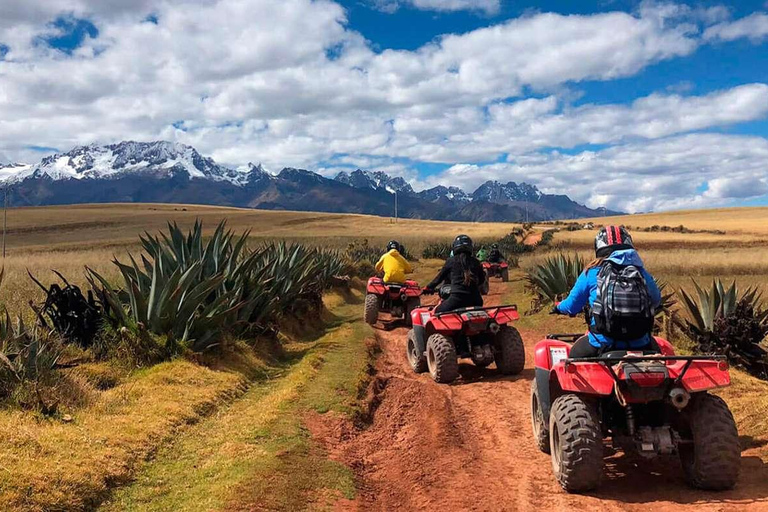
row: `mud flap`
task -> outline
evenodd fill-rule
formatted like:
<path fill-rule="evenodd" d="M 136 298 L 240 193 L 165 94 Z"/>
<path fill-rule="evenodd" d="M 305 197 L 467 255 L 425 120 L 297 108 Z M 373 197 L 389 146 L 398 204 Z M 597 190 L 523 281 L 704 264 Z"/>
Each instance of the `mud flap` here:
<path fill-rule="evenodd" d="M 424 354 L 426 351 L 426 330 L 424 326 L 414 325 L 413 328 L 415 341 L 416 341 L 417 348 L 420 354 Z"/>
<path fill-rule="evenodd" d="M 550 381 L 549 383 L 550 373 L 548 370 L 537 367 L 535 369 L 535 377 L 537 386 L 539 406 L 542 412 L 543 420 L 545 425 L 549 425 L 549 421 L 551 405 L 550 394 Z"/>

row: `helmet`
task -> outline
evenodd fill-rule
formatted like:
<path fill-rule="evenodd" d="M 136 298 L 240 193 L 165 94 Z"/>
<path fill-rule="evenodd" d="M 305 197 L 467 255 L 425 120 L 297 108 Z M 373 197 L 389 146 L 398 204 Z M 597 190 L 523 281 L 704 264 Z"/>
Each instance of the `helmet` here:
<path fill-rule="evenodd" d="M 462 252 L 473 253 L 473 243 L 470 237 L 462 234 L 457 236 L 454 240 L 452 246 L 453 254 L 456 255 Z"/>
<path fill-rule="evenodd" d="M 499 244 L 497 243 L 493 243 L 491 246 L 492 249 L 497 249 L 499 248 Z"/>
<path fill-rule="evenodd" d="M 633 249 L 634 247 L 632 239 L 629 233 L 624 226 L 605 226 L 600 229 L 595 239 L 595 249 L 596 257 L 606 257 L 616 250 L 627 249 Z"/>
<path fill-rule="evenodd" d="M 395 240 L 392 240 L 388 242 L 387 247 L 387 251 L 394 250 L 400 251 L 401 246 L 400 246 L 399 242 Z"/>

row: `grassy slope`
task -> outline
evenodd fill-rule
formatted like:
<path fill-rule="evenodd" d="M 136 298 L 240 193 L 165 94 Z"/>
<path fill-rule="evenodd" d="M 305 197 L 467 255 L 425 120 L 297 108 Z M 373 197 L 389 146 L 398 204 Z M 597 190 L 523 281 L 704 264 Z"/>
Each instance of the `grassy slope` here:
<path fill-rule="evenodd" d="M 361 384 L 367 380 L 368 350 L 364 341 L 371 330 L 359 320 L 359 303 L 336 308 L 337 326 L 313 343 L 308 353 L 279 380 L 254 387 L 232 406 L 188 431 L 159 453 L 156 459 L 144 467 L 134 484 L 118 492 L 106 510 L 173 511 L 235 509 L 251 510 L 255 505 L 262 509 L 299 510 L 326 493 L 354 497 L 354 483 L 349 469 L 326 458 L 318 447 L 314 446 L 303 424 L 303 416 L 307 411 L 353 413 Z"/>
<path fill-rule="evenodd" d="M 343 390 L 338 400 L 312 399 L 319 409 L 340 409 L 353 406 L 345 398 L 356 394 L 352 390 L 363 372 L 355 364 L 366 364 L 366 346 L 348 342 L 365 337 L 361 325 L 345 323 L 324 337 L 289 343 L 286 358 L 276 362 L 271 356 L 260 357 L 250 349 L 237 345 L 210 367 L 180 359 L 135 372 L 107 391 L 89 390 L 95 397 L 92 404 L 73 412 L 72 422 L 42 418 L 20 411 L 4 411 L 0 417 L 0 501 L 3 510 L 89 510 L 109 496 L 113 488 L 131 481 L 144 462 L 170 441 L 188 439 L 178 435 L 192 428 L 206 432 L 199 445 L 190 447 L 189 455 L 211 453 L 226 463 L 221 475 L 253 475 L 256 468 L 229 460 L 234 451 L 262 459 L 261 447 L 252 446 L 256 451 L 240 451 L 240 443 L 261 438 L 257 427 L 239 438 L 234 435 L 243 431 L 247 425 L 237 421 L 245 420 L 266 425 L 292 403 L 321 368 L 345 369 L 339 374 L 350 380 L 343 383 L 327 378 L 327 388 Z M 298 451 L 307 438 L 300 429 L 263 450 L 275 449 L 275 455 L 290 446 Z M 337 315 L 335 322 L 351 320 L 353 306 L 342 306 L 341 298 L 331 297 L 330 303 Z M 77 375 L 100 374 L 102 365 L 85 365 Z M 201 472 L 199 483 L 208 486 L 197 490 L 206 495 L 213 491 L 207 475 Z M 351 490 L 347 474 L 341 470 L 339 489 L 348 494 Z M 225 443 L 214 452 L 204 450 L 214 440 Z M 322 363 L 330 353 L 336 354 L 336 365 Z M 319 472 L 333 474 L 339 468 L 323 465 Z M 182 474 L 185 486 L 190 484 L 187 467 Z M 238 398 L 227 412 L 217 413 Z M 225 421 L 231 430 L 222 430 L 220 421 Z M 234 480 L 228 479 L 221 484 L 228 487 Z"/>

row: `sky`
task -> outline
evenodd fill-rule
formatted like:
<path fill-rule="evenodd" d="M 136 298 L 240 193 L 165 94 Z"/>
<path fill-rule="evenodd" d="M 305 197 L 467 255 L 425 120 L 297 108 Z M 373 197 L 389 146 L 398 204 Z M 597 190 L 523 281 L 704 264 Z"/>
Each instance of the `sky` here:
<path fill-rule="evenodd" d="M 328 176 L 359 167 L 405 177 L 417 190 L 441 184 L 472 190 L 486 180 L 528 182 L 548 193 L 565 194 L 589 206 L 633 212 L 739 205 L 768 205 L 768 2 L 763 0 L 730 2 L 595 1 L 433 0 L 1 0 L 0 5 L 0 161 L 35 163 L 45 156 L 87 144 L 106 144 L 126 140 L 169 140 L 188 144 L 220 163 L 237 167 L 254 161 L 273 171 L 290 166 L 310 169 Z"/>

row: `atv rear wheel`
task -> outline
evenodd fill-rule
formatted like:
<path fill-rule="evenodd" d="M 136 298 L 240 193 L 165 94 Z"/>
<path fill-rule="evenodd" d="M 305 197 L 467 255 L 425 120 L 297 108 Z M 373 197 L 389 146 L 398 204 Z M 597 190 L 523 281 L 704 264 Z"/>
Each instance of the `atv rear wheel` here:
<path fill-rule="evenodd" d="M 683 412 L 684 420 L 692 438 L 692 443 L 680 445 L 680 457 L 687 482 L 693 487 L 706 490 L 722 490 L 731 489 L 736 483 L 739 473 L 741 450 L 735 421 L 725 401 L 719 397 L 705 393 L 696 396 Z"/>
<path fill-rule="evenodd" d="M 367 294 L 365 299 L 364 314 L 364 322 L 370 325 L 374 325 L 378 321 L 379 305 L 379 297 L 374 294 Z"/>
<path fill-rule="evenodd" d="M 549 429 L 548 422 L 545 422 L 540 405 L 538 385 L 536 379 L 533 379 L 531 387 L 531 418 L 534 438 L 537 446 L 543 453 L 550 454 L 551 452 L 550 448 Z"/>
<path fill-rule="evenodd" d="M 599 485 L 603 471 L 603 443 L 599 420 L 596 408 L 578 395 L 568 394 L 558 397 L 553 403 L 549 422 L 551 457 L 554 475 L 563 489 L 569 492 L 579 492 L 591 490 Z"/>
<path fill-rule="evenodd" d="M 414 297 L 406 300 L 406 304 L 405 321 L 408 327 L 412 326 L 412 318 L 411 313 L 417 308 L 421 306 L 419 297 Z"/>
<path fill-rule="evenodd" d="M 506 325 L 501 327 L 500 331 L 495 336 L 495 360 L 498 370 L 505 375 L 512 375 L 519 374 L 524 369 L 525 363 L 525 351 L 523 342 L 518 330 L 510 326 Z"/>
<path fill-rule="evenodd" d="M 427 341 L 427 363 L 430 374 L 434 381 L 441 383 L 449 383 L 455 380 L 459 376 L 458 367 L 458 362 L 455 347 L 451 339 L 441 334 L 432 334 Z"/>
<path fill-rule="evenodd" d="M 502 282 L 508 282 L 509 280 L 509 272 L 508 268 L 506 268 L 501 271 L 501 276 Z"/>
<path fill-rule="evenodd" d="M 415 333 L 412 328 L 408 333 L 407 348 L 407 358 L 412 370 L 416 373 L 424 373 L 427 369 L 427 358 L 423 353 L 419 354 L 418 347 L 415 337 Z"/>

